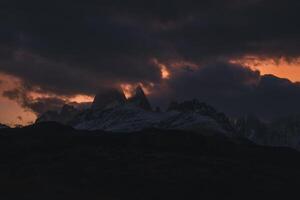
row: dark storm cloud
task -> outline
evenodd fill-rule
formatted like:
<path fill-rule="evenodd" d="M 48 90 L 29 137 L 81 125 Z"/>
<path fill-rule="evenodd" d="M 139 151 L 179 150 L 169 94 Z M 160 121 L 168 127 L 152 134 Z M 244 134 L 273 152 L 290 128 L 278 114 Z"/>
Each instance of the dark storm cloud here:
<path fill-rule="evenodd" d="M 64 95 L 71 95 L 80 93 L 93 94 L 102 87 L 114 86 L 123 82 L 137 82 L 161 84 L 160 69 L 151 60 L 156 57 L 162 63 L 174 60 L 185 60 L 201 65 L 221 59 L 226 60 L 250 54 L 265 57 L 277 58 L 282 56 L 290 60 L 300 56 L 300 11 L 300 6 L 298 0 L 211 0 L 197 1 L 187 0 L 183 1 L 139 0 L 84 1 L 80 3 L 68 0 L 52 1 L 35 1 L 31 0 L 23 1 L 3 0 L 0 4 L 0 71 L 14 75 L 20 78 L 29 85 L 36 86 L 44 92 L 49 92 Z M 263 80 L 268 77 L 260 77 L 256 72 L 246 71 L 237 67 L 228 68 L 217 65 L 195 73 L 200 77 L 190 77 L 195 81 L 213 80 L 207 87 L 200 86 L 202 91 L 206 91 L 207 98 L 213 100 L 213 96 L 224 95 L 228 98 L 252 98 L 246 96 L 254 90 L 249 84 L 257 83 L 266 90 Z M 182 78 L 187 74 L 178 72 L 169 80 L 173 88 L 181 87 L 191 80 Z M 224 70 L 218 75 L 214 74 L 209 70 Z M 296 95 L 297 88 L 289 95 Z M 231 103 L 224 100 L 224 106 Z M 273 87 L 278 89 L 278 84 Z"/>
<path fill-rule="evenodd" d="M 300 83 L 293 83 L 286 79 L 282 79 L 271 75 L 265 75 L 261 76 L 258 71 L 251 71 L 253 70 L 241 66 L 225 63 L 217 63 L 202 67 L 201 69 L 191 71 L 180 72 L 177 77 L 167 82 L 163 89 L 156 91 L 163 91 L 163 92 L 155 94 L 156 98 L 152 98 L 154 102 L 171 101 L 177 100 L 181 101 L 196 98 L 204 102 L 208 102 L 219 109 L 233 116 L 240 116 L 246 114 L 251 114 L 259 116 L 264 119 L 268 120 L 274 118 L 291 114 L 295 114 L 300 112 L 300 108 L 299 104 L 300 100 Z"/>
<path fill-rule="evenodd" d="M 81 92 L 88 93 L 95 92 L 95 88 L 99 87 L 103 84 L 111 84 L 116 82 L 134 82 L 143 80 L 150 81 L 154 81 L 160 78 L 160 70 L 149 61 L 156 55 L 162 53 L 163 46 L 153 34 L 145 29 L 140 24 L 132 23 L 115 14 L 116 10 L 102 8 L 103 5 L 85 4 L 78 4 L 61 1 L 58 3 L 39 3 L 31 5 L 29 2 L 17 4 L 12 8 L 13 13 L 7 14 L 4 29 L 10 31 L 11 42 L 3 42 L 2 49 L 6 48 L 6 53 L 1 60 L 1 70 L 18 76 L 35 84 L 48 88 L 56 89 L 60 92 Z M 14 23 L 14 27 L 7 26 Z M 6 11 L 9 8 L 1 8 Z"/>
<path fill-rule="evenodd" d="M 287 1 L 266 1 L 261 0 L 244 6 L 214 7 L 215 9 L 193 14 L 190 20 L 180 26 L 165 32 L 165 37 L 173 43 L 180 55 L 193 60 L 214 59 L 217 57 L 224 57 L 229 58 L 249 54 L 264 56 L 276 57 L 283 56 L 288 57 L 299 56 L 299 46 L 300 42 L 299 37 L 300 30 L 299 13 L 299 2 L 291 0 Z"/>

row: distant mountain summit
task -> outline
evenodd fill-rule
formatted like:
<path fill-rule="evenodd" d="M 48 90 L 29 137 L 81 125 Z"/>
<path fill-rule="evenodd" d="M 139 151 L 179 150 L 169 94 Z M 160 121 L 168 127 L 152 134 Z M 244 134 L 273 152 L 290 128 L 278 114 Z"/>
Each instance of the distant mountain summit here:
<path fill-rule="evenodd" d="M 141 86 L 140 85 L 135 89 L 135 93 L 132 97 L 128 99 L 128 103 L 132 103 L 132 104 L 136 105 L 136 106 L 149 111 L 153 109 L 152 108 L 143 90 Z"/>
<path fill-rule="evenodd" d="M 120 88 L 112 88 L 103 90 L 96 95 L 92 104 L 90 108 L 83 111 L 80 110 L 71 105 L 65 105 L 58 111 L 50 110 L 40 115 L 36 121 L 36 123 L 53 121 L 51 122 L 58 122 L 63 124 L 67 124 L 74 123 L 74 121 L 77 121 L 79 114 L 92 113 L 96 113 L 110 109 L 114 109 L 114 108 L 127 105 L 128 106 L 135 107 L 144 110 L 148 110 L 148 111 L 152 110 L 151 106 L 141 86 L 138 86 L 135 91 L 133 96 L 130 98 L 128 100 L 123 92 Z"/>
<path fill-rule="evenodd" d="M 111 108 L 126 103 L 127 100 L 122 90 L 118 89 L 107 89 L 107 90 L 99 92 L 95 97 L 95 98 L 92 104 L 92 110 L 96 110 L 103 109 Z"/>
<path fill-rule="evenodd" d="M 105 90 L 98 93 L 93 101 L 91 109 L 94 110 L 102 110 L 116 107 L 122 105 L 127 104 L 131 104 L 143 109 L 148 110 L 152 110 L 151 106 L 141 86 L 139 85 L 135 90 L 133 96 L 127 99 L 125 95 L 121 89 L 116 89 L 114 88 Z"/>

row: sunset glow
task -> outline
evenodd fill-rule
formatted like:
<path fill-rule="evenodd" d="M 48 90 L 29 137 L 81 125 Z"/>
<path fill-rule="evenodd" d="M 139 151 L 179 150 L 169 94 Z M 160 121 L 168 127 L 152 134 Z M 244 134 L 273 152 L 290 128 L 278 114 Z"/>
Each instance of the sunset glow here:
<path fill-rule="evenodd" d="M 125 96 L 127 99 L 133 96 L 134 94 L 135 85 L 131 84 L 121 84 L 121 87 L 125 95 Z"/>
<path fill-rule="evenodd" d="M 150 83 L 150 84 L 146 86 L 146 85 L 142 83 L 138 83 L 134 84 L 124 83 L 125 84 L 121 84 L 120 87 L 121 87 L 123 91 L 125 96 L 127 99 L 132 97 L 135 93 L 135 89 L 140 85 L 145 93 L 146 95 L 150 95 L 151 91 L 150 91 L 152 86 L 153 88 L 154 84 L 152 83 Z"/>
<path fill-rule="evenodd" d="M 93 102 L 94 98 L 95 97 L 91 96 L 79 94 L 80 95 L 77 95 L 68 99 L 68 101 L 72 102 L 81 103 L 88 103 Z"/>
<path fill-rule="evenodd" d="M 161 74 L 163 79 L 169 79 L 170 77 L 170 73 L 167 69 L 165 65 L 161 65 Z"/>
<path fill-rule="evenodd" d="M 160 63 L 157 59 L 153 59 L 153 63 L 159 67 L 161 72 L 161 75 L 162 79 L 169 79 L 171 75 L 171 74 L 166 65 L 162 63 Z"/>
<path fill-rule="evenodd" d="M 5 74 L 0 73 L 0 82 L 1 80 L 0 89 L 0 112 L 1 110 L 0 117 L 0 122 L 8 125 L 12 127 L 13 127 L 18 124 L 20 124 L 24 125 L 29 124 L 35 121 L 36 117 L 32 112 L 25 110 L 15 101 L 9 100 L 9 99 L 2 96 L 2 93 L 6 90 L 12 89 L 17 85 L 15 84 L 19 84 L 19 80 L 16 78 L 12 76 Z"/>
<path fill-rule="evenodd" d="M 299 82 L 300 80 L 300 58 L 291 61 L 287 61 L 287 60 L 283 58 L 276 59 L 265 58 L 261 58 L 254 56 L 244 56 L 246 57 L 231 60 L 232 63 L 240 64 L 249 67 L 254 70 L 259 70 L 262 75 L 269 74 L 271 74 L 281 78 L 286 78 L 294 82 Z"/>
<path fill-rule="evenodd" d="M 16 125 L 25 125 L 30 124 L 34 122 L 37 116 L 31 110 L 23 108 L 18 102 L 7 98 L 1 95 L 4 91 L 16 89 L 22 85 L 21 80 L 16 77 L 6 74 L 0 73 L 0 111 L 1 109 L 0 120 L 1 122 L 13 127 Z M 41 98 L 57 98 L 62 100 L 68 103 L 89 103 L 93 101 L 94 97 L 86 95 L 80 94 L 71 97 L 67 96 L 62 96 L 51 93 L 41 93 L 34 91 L 29 91 L 24 94 L 29 99 L 33 102 L 37 101 Z"/>

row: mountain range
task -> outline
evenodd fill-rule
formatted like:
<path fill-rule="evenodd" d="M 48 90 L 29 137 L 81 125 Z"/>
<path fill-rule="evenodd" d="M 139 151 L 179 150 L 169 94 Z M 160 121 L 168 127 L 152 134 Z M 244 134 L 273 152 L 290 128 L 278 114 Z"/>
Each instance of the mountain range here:
<path fill-rule="evenodd" d="M 72 106 L 66 105 L 59 111 L 49 111 L 40 116 L 36 122 L 38 123 L 48 121 L 53 121 L 72 126 L 77 129 L 86 130 L 100 130 L 116 132 L 134 132 L 152 128 L 167 130 L 191 130 L 208 129 L 217 131 L 225 135 L 231 135 L 234 131 L 229 119 L 224 114 L 217 111 L 212 107 L 196 100 L 185 101 L 180 103 L 174 102 L 171 103 L 166 111 L 153 110 L 142 88 L 138 86 L 135 91 L 135 93 L 132 97 L 127 99 L 121 90 L 111 89 L 98 94 L 96 96 L 91 106 L 92 108 L 81 111 Z"/>
<path fill-rule="evenodd" d="M 60 111 L 49 111 L 40 116 L 35 123 L 52 121 L 71 126 L 79 130 L 100 130 L 114 132 L 135 132 L 153 128 L 163 130 L 173 130 L 194 131 L 209 130 L 204 133 L 217 134 L 233 138 L 242 138 L 260 145 L 275 146 L 285 146 L 294 148 L 300 150 L 300 116 L 291 116 L 283 118 L 267 123 L 263 122 L 258 118 L 254 116 L 245 116 L 234 120 L 228 117 L 223 113 L 219 112 L 211 106 L 195 99 L 182 102 L 171 102 L 166 111 L 160 111 L 160 109 L 153 110 L 142 88 L 138 86 L 135 91 L 133 96 L 127 99 L 122 90 L 116 89 L 108 89 L 97 94 L 90 108 L 82 110 L 69 105 L 64 105 Z"/>

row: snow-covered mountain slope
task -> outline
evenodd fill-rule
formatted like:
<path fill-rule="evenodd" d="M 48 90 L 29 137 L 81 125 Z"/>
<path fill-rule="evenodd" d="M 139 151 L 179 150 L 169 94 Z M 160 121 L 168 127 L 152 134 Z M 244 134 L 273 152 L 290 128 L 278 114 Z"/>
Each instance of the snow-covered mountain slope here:
<path fill-rule="evenodd" d="M 50 111 L 41 116 L 36 122 L 54 121 L 69 125 L 77 129 L 90 130 L 102 130 L 116 132 L 132 132 L 152 128 L 163 129 L 186 130 L 211 130 L 224 133 L 225 135 L 229 135 L 234 132 L 230 122 L 224 114 L 218 112 L 212 107 L 204 103 L 201 103 L 196 100 L 187 101 L 180 103 L 171 103 L 166 112 L 153 111 L 150 104 L 141 87 L 137 87 L 134 96 L 128 99 L 123 99 L 126 97 L 118 90 L 111 90 L 107 91 L 103 94 L 98 94 L 95 99 L 91 108 L 84 111 L 79 111 L 70 106 L 64 106 L 61 111 Z"/>
<path fill-rule="evenodd" d="M 95 130 L 120 131 L 127 132 L 139 130 L 152 127 L 152 125 L 158 122 L 160 118 L 156 114 L 152 112 L 148 112 L 140 108 L 133 105 L 121 105 L 113 108 L 95 111 L 93 110 L 89 110 L 76 117 L 72 122 L 72 124 L 76 129 Z"/>
<path fill-rule="evenodd" d="M 125 95 L 118 89 L 107 90 L 102 93 L 97 94 L 95 99 L 91 108 L 83 110 L 77 109 L 74 107 L 66 105 L 59 111 L 49 111 L 39 117 L 36 122 L 55 121 L 66 125 L 70 125 L 76 129 L 89 130 L 102 130 L 114 132 L 134 132 L 146 129 L 153 128 L 165 130 L 191 130 L 193 131 L 206 130 L 201 133 L 213 134 L 216 132 L 231 137 L 235 137 L 244 138 L 260 145 L 279 146 L 287 146 L 300 150 L 300 115 L 282 118 L 270 123 L 264 123 L 254 116 L 247 116 L 231 122 L 224 114 L 217 111 L 212 107 L 196 100 L 186 101 L 179 103 L 173 102 L 166 111 L 153 111 L 149 102 L 140 85 L 135 91 L 133 97 L 126 99 Z"/>
<path fill-rule="evenodd" d="M 72 125 L 77 129 L 92 130 L 102 130 L 120 132 L 127 132 L 138 131 L 149 128 L 182 130 L 194 130 L 207 129 L 222 132 L 227 135 L 231 134 L 229 121 L 225 121 L 220 117 L 218 121 L 216 118 L 216 113 L 208 113 L 204 114 L 199 110 L 187 110 L 183 111 L 179 110 L 169 110 L 165 112 L 156 112 L 145 110 L 134 105 L 128 104 L 109 109 L 96 111 L 90 110 L 78 116 L 72 121 Z M 191 101 L 191 104 L 199 102 Z M 200 104 L 198 105 L 202 106 L 205 104 Z M 221 114 L 218 115 L 223 117 Z"/>

